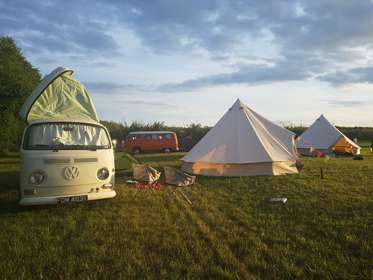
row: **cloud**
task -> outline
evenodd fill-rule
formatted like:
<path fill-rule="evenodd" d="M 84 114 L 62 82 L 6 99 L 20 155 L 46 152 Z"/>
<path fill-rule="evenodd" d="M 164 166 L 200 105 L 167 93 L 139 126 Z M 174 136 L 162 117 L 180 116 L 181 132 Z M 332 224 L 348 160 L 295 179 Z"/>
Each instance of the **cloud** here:
<path fill-rule="evenodd" d="M 83 83 L 89 91 L 100 94 L 111 95 L 117 95 L 119 94 L 124 95 L 128 95 L 135 94 L 140 91 L 142 92 L 144 91 L 142 87 L 134 85 L 127 84 L 123 84 L 108 82 L 83 82 Z"/>
<path fill-rule="evenodd" d="M 173 104 L 171 104 L 160 102 L 153 101 L 135 100 L 131 100 L 124 102 L 128 105 L 133 106 L 144 106 L 151 107 L 159 109 L 170 110 L 170 109 L 174 110 L 178 108 L 180 108 L 179 107 Z"/>
<path fill-rule="evenodd" d="M 318 78 L 322 81 L 328 82 L 336 86 L 339 86 L 347 84 L 358 83 L 373 83 L 373 67 L 361 67 L 343 71 L 339 71 L 321 76 Z"/>
<path fill-rule="evenodd" d="M 269 83 L 280 81 L 305 80 L 315 78 L 336 85 L 347 83 L 358 83 L 371 82 L 369 68 L 365 68 L 372 60 L 368 54 L 373 52 L 373 4 L 370 0 L 348 1 L 333 0 L 327 1 L 280 1 L 276 0 L 260 1 L 253 0 L 241 1 L 217 0 L 206 1 L 194 0 L 187 1 L 159 0 L 150 1 L 140 0 L 89 1 L 85 0 L 47 1 L 30 1 L 24 0 L 10 1 L 0 0 L 0 33 L 12 36 L 26 52 L 39 57 L 60 54 L 79 57 L 88 62 L 99 58 L 114 61 L 113 57 L 131 56 L 127 47 L 131 43 L 119 37 L 120 31 L 126 30 L 132 32 L 143 48 L 159 59 L 164 55 L 205 56 L 215 63 L 220 63 L 226 69 L 220 74 L 203 77 L 194 77 L 185 81 L 177 81 L 164 85 L 160 85 L 158 89 L 167 91 L 188 90 L 215 85 Z M 245 59 L 248 55 L 265 58 L 266 62 L 262 64 Z M 242 65 L 236 67 L 225 64 L 228 60 L 241 61 Z M 179 66 L 175 60 L 175 68 Z"/>
<path fill-rule="evenodd" d="M 267 45 L 276 46 L 271 62 L 274 66 L 259 66 L 249 62 L 238 70 L 211 76 L 194 78 L 189 80 L 163 85 L 158 88 L 166 91 L 189 90 L 214 85 L 244 83 L 250 84 L 316 78 L 342 70 L 353 65 L 359 66 L 368 52 L 358 48 L 363 47 L 371 51 L 373 39 L 373 30 L 369 27 L 373 25 L 373 2 L 366 0 L 355 2 L 333 0 L 329 1 L 292 1 L 282 2 L 274 1 L 246 1 L 242 2 L 222 1 L 189 1 L 183 4 L 166 1 L 154 1 L 150 4 L 146 1 L 130 1 L 125 4 L 135 8 L 138 13 L 128 18 L 122 17 L 141 39 L 141 43 L 157 52 L 188 51 L 192 49 L 202 49 L 208 53 L 213 61 L 222 61 L 234 57 L 238 58 L 250 51 L 253 45 L 258 44 L 257 56 L 267 49 Z M 366 81 L 366 76 L 361 75 L 360 83 Z M 335 85 L 332 80 L 320 79 Z"/>
<path fill-rule="evenodd" d="M 86 51 L 101 55 L 117 52 L 118 47 L 113 37 L 108 32 L 107 25 L 104 20 L 104 11 L 109 12 L 109 7 L 100 2 L 90 3 L 83 1 L 74 1 L 70 0 L 62 1 L 48 1 L 36 2 L 24 0 L 10 1 L 0 0 L 0 34 L 14 37 L 23 49 L 33 53 L 51 52 L 68 53 Z"/>
<path fill-rule="evenodd" d="M 331 105 L 342 107 L 358 107 L 369 106 L 373 103 L 372 102 L 364 100 L 327 100 L 327 103 Z"/>
<path fill-rule="evenodd" d="M 341 46 L 361 44 L 371 44 L 373 31 L 370 27 L 373 22 L 372 14 L 373 8 L 371 1 L 362 0 L 357 3 L 353 2 L 336 0 L 326 1 L 279 1 L 275 0 L 263 1 L 250 0 L 246 1 L 190 1 L 184 2 L 168 0 L 158 0 L 153 1 L 116 1 L 117 14 L 121 16 L 119 21 L 129 25 L 141 38 L 143 43 L 153 48 L 173 49 L 178 48 L 202 47 L 212 52 L 217 51 L 227 51 L 233 46 L 242 43 L 244 38 L 248 36 L 255 40 L 268 35 L 268 31 L 273 35 L 274 43 L 278 43 L 285 47 L 308 49 L 330 50 Z M 136 9 L 137 13 L 128 13 L 129 8 Z"/>
<path fill-rule="evenodd" d="M 274 65 L 264 64 L 255 65 L 255 64 L 241 66 L 239 69 L 233 72 L 202 77 L 188 80 L 178 83 L 167 84 L 159 86 L 156 90 L 162 92 L 192 91 L 204 87 L 224 85 L 243 84 L 251 85 L 288 81 L 298 81 L 313 78 L 317 69 L 320 65 L 324 65 L 324 62 L 312 57 L 302 60 L 299 54 L 292 54 L 286 59 L 281 60 Z"/>
<path fill-rule="evenodd" d="M 290 73 L 283 71 L 291 69 L 281 69 L 281 67 L 275 66 L 275 67 L 259 65 L 252 65 L 250 66 L 244 67 L 235 72 L 215 75 L 208 76 L 195 79 L 187 80 L 183 82 L 174 84 L 166 84 L 157 88 L 157 91 L 163 92 L 184 91 L 192 91 L 204 87 L 224 85 L 241 84 L 256 84 L 274 82 L 294 80 L 300 80 L 306 78 L 306 73 L 290 71 L 292 72 Z"/>

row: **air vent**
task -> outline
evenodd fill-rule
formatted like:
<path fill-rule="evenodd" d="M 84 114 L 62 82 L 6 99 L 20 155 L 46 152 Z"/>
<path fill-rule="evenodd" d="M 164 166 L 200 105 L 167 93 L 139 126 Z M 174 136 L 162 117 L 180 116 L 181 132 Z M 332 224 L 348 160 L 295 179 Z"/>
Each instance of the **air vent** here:
<path fill-rule="evenodd" d="M 70 159 L 71 158 L 47 158 L 49 159 L 44 159 L 44 163 L 47 164 L 66 164 L 71 162 Z"/>
<path fill-rule="evenodd" d="M 96 158 L 75 158 L 74 161 L 74 163 L 87 163 L 92 162 L 96 162 L 99 160 Z"/>

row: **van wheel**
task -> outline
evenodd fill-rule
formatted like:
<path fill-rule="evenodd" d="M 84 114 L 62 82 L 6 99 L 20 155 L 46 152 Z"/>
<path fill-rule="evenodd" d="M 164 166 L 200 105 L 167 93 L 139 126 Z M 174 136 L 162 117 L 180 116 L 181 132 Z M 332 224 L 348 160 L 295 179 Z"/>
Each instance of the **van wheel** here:
<path fill-rule="evenodd" d="M 172 150 L 169 148 L 164 148 L 163 152 L 164 150 L 164 153 L 170 153 Z"/>
<path fill-rule="evenodd" d="M 133 148 L 133 152 L 132 150 L 133 154 L 140 154 L 141 153 L 141 149 L 137 147 Z"/>

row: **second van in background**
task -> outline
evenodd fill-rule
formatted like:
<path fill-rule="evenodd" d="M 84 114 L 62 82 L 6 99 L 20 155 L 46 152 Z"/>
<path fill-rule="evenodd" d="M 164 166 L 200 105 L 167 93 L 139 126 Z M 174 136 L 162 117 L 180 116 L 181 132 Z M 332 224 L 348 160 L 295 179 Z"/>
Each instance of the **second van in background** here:
<path fill-rule="evenodd" d="M 144 152 L 163 152 L 167 153 L 175 151 L 179 151 L 178 139 L 176 133 L 171 131 L 138 131 L 136 132 L 131 132 L 125 139 L 124 145 L 125 151 L 129 153 L 138 154 Z"/>

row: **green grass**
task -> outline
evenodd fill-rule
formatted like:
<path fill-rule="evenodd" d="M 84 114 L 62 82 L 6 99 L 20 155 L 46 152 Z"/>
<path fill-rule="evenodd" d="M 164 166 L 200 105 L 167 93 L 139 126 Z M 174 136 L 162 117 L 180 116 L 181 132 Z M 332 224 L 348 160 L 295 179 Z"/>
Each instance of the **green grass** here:
<path fill-rule="evenodd" d="M 136 163 L 139 161 L 129 154 L 122 152 L 115 152 L 115 164 L 116 170 L 122 171 L 123 170 L 131 170 L 132 166 L 131 168 L 132 163 Z"/>
<path fill-rule="evenodd" d="M 24 208 L 17 206 L 17 186 L 19 163 L 17 156 L 0 159 L 0 278 L 11 279 L 50 278 L 62 279 L 131 278 L 174 279 L 178 278 L 249 279 L 255 278 L 268 279 L 310 279 L 373 279 L 373 240 L 373 157 L 366 153 L 363 161 L 355 161 L 350 158 L 338 158 L 329 160 L 310 158 L 303 159 L 305 166 L 301 174 L 275 177 L 219 178 L 198 177 L 196 185 L 182 189 L 194 204 L 190 207 L 178 192 L 176 197 L 167 186 L 160 191 L 138 191 L 125 184 L 126 177 L 117 178 L 117 197 L 111 200 L 59 206 Z M 178 166 L 180 154 L 151 154 L 136 156 L 137 159 L 160 168 L 164 165 Z M 288 197 L 288 201 L 285 205 L 270 204 L 267 199 L 276 196 Z M 117 161 L 125 168 L 129 167 L 130 160 L 121 153 L 117 153 Z M 320 167 L 324 168 L 326 178 L 320 179 Z"/>
<path fill-rule="evenodd" d="M 145 154 L 137 155 L 135 158 L 140 162 L 148 164 L 156 168 L 162 168 L 162 166 L 174 166 L 179 167 L 180 163 L 179 159 L 186 153 L 171 153 L 163 154 L 165 153 L 160 154 L 160 153 L 149 154 Z"/>

